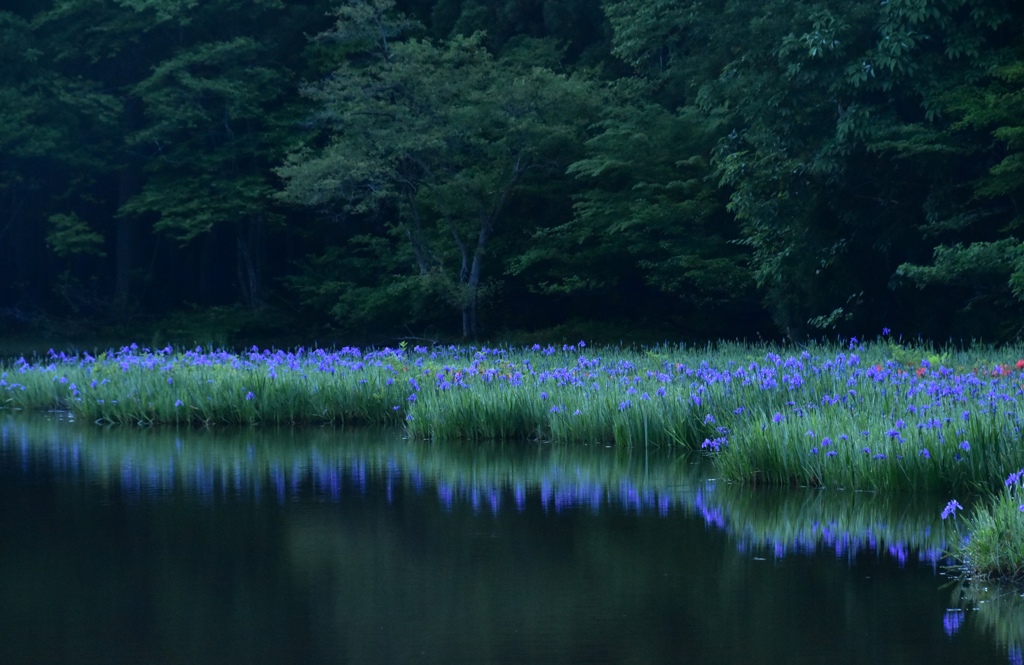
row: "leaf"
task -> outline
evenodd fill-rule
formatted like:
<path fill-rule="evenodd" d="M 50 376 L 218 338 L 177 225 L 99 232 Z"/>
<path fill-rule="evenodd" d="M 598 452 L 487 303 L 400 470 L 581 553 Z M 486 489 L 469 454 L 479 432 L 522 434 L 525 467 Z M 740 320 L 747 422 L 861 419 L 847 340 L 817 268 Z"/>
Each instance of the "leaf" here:
<path fill-rule="evenodd" d="M 50 228 L 46 237 L 46 244 L 55 254 L 63 258 L 69 258 L 80 255 L 106 256 L 103 250 L 104 238 L 91 228 L 73 212 L 72 214 L 56 214 L 49 217 Z"/>

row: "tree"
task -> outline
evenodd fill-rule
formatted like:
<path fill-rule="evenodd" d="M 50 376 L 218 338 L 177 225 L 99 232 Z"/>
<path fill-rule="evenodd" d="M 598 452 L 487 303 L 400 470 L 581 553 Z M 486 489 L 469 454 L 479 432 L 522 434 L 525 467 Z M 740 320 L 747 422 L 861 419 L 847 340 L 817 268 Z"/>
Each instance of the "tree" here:
<path fill-rule="evenodd" d="M 574 216 L 551 226 L 540 226 L 523 253 L 512 262 L 511 272 L 531 281 L 535 290 L 563 300 L 563 309 L 592 318 L 606 318 L 610 312 L 638 323 L 648 318 L 654 327 L 674 326 L 677 331 L 697 337 L 736 334 L 741 311 L 745 326 L 756 325 L 757 302 L 747 265 L 749 252 L 731 242 L 739 230 L 725 208 L 726 198 L 717 189 L 709 161 L 718 131 L 715 123 L 689 107 L 674 113 L 648 100 L 646 86 L 623 80 L 609 90 L 604 115 L 594 136 L 587 141 L 583 155 L 567 171 L 577 178 L 581 190 L 575 195 Z M 580 304 L 589 301 L 594 305 L 589 313 L 580 312 Z"/>
<path fill-rule="evenodd" d="M 563 172 L 566 156 L 581 141 L 591 114 L 589 88 L 585 82 L 538 67 L 522 67 L 520 58 L 496 61 L 483 47 L 481 34 L 439 42 L 403 37 L 411 25 L 393 15 L 390 0 L 354 0 L 339 7 L 337 27 L 322 37 L 340 43 L 345 59 L 330 77 L 303 89 L 321 107 L 316 119 L 325 132 L 322 145 L 310 145 L 293 153 L 277 172 L 286 180 L 284 199 L 305 205 L 336 208 L 351 216 L 379 215 L 388 231 L 403 237 L 413 259 L 411 268 L 420 279 L 443 285 L 442 296 L 461 312 L 463 336 L 474 337 L 478 331 L 478 308 L 485 285 L 486 258 L 495 234 L 501 232 L 509 201 L 528 176 Z"/>
<path fill-rule="evenodd" d="M 261 306 L 265 242 L 270 227 L 279 219 L 273 210 L 270 165 L 283 154 L 281 124 L 282 96 L 286 90 L 279 71 L 269 64 L 273 54 L 251 37 L 238 37 L 226 41 L 198 43 L 161 62 L 132 92 L 145 107 L 145 125 L 129 137 L 131 147 L 148 155 L 145 166 L 148 177 L 139 192 L 121 207 L 119 215 L 157 214 L 154 229 L 185 243 L 214 232 L 215 228 L 227 227 L 233 237 L 235 271 L 242 301 L 250 308 Z"/>
<path fill-rule="evenodd" d="M 996 338 L 1019 337 L 1024 331 L 1024 319 L 1018 313 L 1024 297 L 1024 215 L 1019 204 L 1024 193 L 1024 96 L 1024 68 L 1020 46 L 1011 44 L 1001 49 L 992 49 L 984 55 L 989 68 L 982 77 L 963 80 L 957 85 L 946 87 L 938 98 L 942 113 L 950 120 L 944 133 L 943 144 L 957 147 L 961 176 L 932 197 L 922 232 L 936 242 L 930 265 L 909 261 L 900 265 L 896 275 L 920 289 L 938 289 L 948 298 L 954 293 L 962 311 L 971 310 L 971 320 L 984 321 L 989 335 Z"/>
<path fill-rule="evenodd" d="M 81 315 L 99 314 L 95 257 L 102 255 L 102 240 L 93 217 L 108 205 L 103 190 L 117 164 L 116 146 L 119 104 L 115 96 L 97 82 L 55 66 L 53 52 L 35 23 L 0 11 L 0 58 L 5 64 L 0 76 L 0 196 L 4 201 L 4 218 L 0 220 L 0 242 L 8 251 L 9 259 L 0 270 L 3 284 L 14 292 L 8 295 L 16 309 L 42 310 L 68 306 Z"/>
<path fill-rule="evenodd" d="M 305 33 L 325 29 L 328 0 L 285 3 L 273 0 L 239 3 L 234 0 L 23 0 L 20 15 L 0 12 L 2 70 L 0 77 L 0 194 L 10 214 L 0 226 L 0 238 L 13 256 L 0 270 L 0 304 L 25 302 L 54 313 L 118 321 L 137 314 L 162 314 L 190 299 L 206 305 L 237 301 L 253 306 L 264 299 L 262 272 L 273 261 L 285 266 L 285 242 L 275 242 L 277 203 L 268 195 L 277 181 L 270 169 L 302 132 L 293 108 L 303 103 L 294 92 L 299 77 L 315 68 L 315 58 L 305 51 Z M 293 226 L 280 234 L 296 233 L 304 218 L 296 214 Z M 219 293 L 207 299 L 207 285 Z"/>
<path fill-rule="evenodd" d="M 891 284 L 898 265 L 930 255 L 934 246 L 921 242 L 928 209 L 964 168 L 959 162 L 971 149 L 946 131 L 939 97 L 952 82 L 967 81 L 985 68 L 983 55 L 1007 36 L 1015 3 L 974 0 L 891 0 L 884 3 L 781 0 L 754 4 L 733 1 L 670 3 L 657 0 L 609 0 L 608 7 L 616 52 L 651 79 L 657 97 L 700 110 L 723 127 L 713 161 L 716 176 L 729 198 L 729 210 L 740 223 L 740 241 L 751 250 L 751 272 L 779 328 L 797 340 L 815 329 L 919 326 L 921 311 Z"/>

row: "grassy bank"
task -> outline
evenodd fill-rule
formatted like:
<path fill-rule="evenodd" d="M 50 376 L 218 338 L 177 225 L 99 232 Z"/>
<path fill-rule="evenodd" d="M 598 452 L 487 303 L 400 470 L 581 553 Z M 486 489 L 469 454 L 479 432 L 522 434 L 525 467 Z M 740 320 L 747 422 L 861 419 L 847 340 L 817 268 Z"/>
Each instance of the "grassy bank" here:
<path fill-rule="evenodd" d="M 130 346 L 95 356 L 52 353 L 41 359 L 20 359 L 0 369 L 0 394 L 7 409 L 69 411 L 76 419 L 106 423 L 201 425 L 308 424 L 403 425 L 410 437 L 479 440 L 551 440 L 566 443 L 629 446 L 675 445 L 702 450 L 714 459 L 720 476 L 741 483 L 947 493 L 1001 490 L 1006 474 L 1024 467 L 1022 380 L 1024 349 L 945 350 L 902 344 L 886 336 L 867 344 L 819 345 L 798 349 L 725 343 L 701 348 L 665 346 L 644 349 L 590 348 L 585 344 L 521 348 L 429 348 L 252 350 L 241 354 L 205 350 L 147 349 Z M 991 533 L 1023 529 L 1015 495 L 991 503 Z M 980 513 L 973 519 L 981 535 L 989 518 Z M 1024 547 L 1012 547 L 1014 561 L 1024 561 Z M 1009 551 L 1001 540 L 997 551 Z"/>
<path fill-rule="evenodd" d="M 801 351 L 727 344 L 704 348 L 658 347 L 645 350 L 589 349 L 585 344 L 514 349 L 472 347 L 272 351 L 254 349 L 242 355 L 216 351 L 124 348 L 95 356 L 54 354 L 34 361 L 19 360 L 3 368 L 0 389 L 6 409 L 67 410 L 79 419 L 103 423 L 216 425 L 267 424 L 404 425 L 411 437 L 480 440 L 538 439 L 580 444 L 675 445 L 702 449 L 716 458 L 723 477 L 751 483 L 843 487 L 853 489 L 974 489 L 998 487 L 1008 470 L 1024 466 L 1021 438 L 1021 373 L 1014 364 L 1021 351 L 941 353 L 880 340 L 875 343 L 812 347 Z"/>
<path fill-rule="evenodd" d="M 963 519 L 966 538 L 961 539 L 954 554 L 972 573 L 986 577 L 1024 579 L 1024 481 L 1024 469 L 1012 473 L 1005 479 L 1003 489 L 995 493 L 993 498 L 976 506 L 969 517 Z M 959 502 L 951 500 L 942 514 L 943 519 L 950 518 L 954 521 L 958 519 Z"/>

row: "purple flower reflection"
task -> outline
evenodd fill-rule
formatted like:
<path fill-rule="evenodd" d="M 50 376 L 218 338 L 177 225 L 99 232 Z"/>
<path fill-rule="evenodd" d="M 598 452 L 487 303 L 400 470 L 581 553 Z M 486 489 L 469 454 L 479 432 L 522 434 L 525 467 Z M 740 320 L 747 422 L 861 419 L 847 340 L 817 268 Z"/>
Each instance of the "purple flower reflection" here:
<path fill-rule="evenodd" d="M 963 610 L 957 609 L 948 609 L 943 618 L 943 628 L 947 636 L 951 637 L 958 632 L 965 618 L 965 614 Z"/>
<path fill-rule="evenodd" d="M 337 468 L 332 467 L 328 472 L 327 483 L 331 499 L 333 502 L 337 502 L 340 498 L 341 484 L 341 480 L 339 472 Z"/>
<path fill-rule="evenodd" d="M 271 481 L 274 487 L 277 500 L 279 504 L 283 504 L 285 501 L 286 485 L 284 472 L 275 462 L 275 464 L 271 472 Z"/>
<path fill-rule="evenodd" d="M 635 509 L 638 514 L 641 513 L 642 506 L 640 493 L 636 487 L 631 484 L 627 484 L 624 489 L 620 484 L 621 498 L 621 503 L 625 509 Z"/>
<path fill-rule="evenodd" d="M 452 508 L 454 491 L 452 487 L 444 483 L 439 483 L 437 487 L 437 493 L 443 507 L 446 511 L 450 512 Z"/>
<path fill-rule="evenodd" d="M 924 561 L 932 565 L 933 569 L 944 556 L 944 551 L 938 548 L 930 547 L 920 551 L 919 556 L 920 560 Z"/>
<path fill-rule="evenodd" d="M 516 483 L 514 490 L 515 503 L 518 511 L 521 512 L 525 509 L 526 495 L 525 485 Z"/>
<path fill-rule="evenodd" d="M 545 477 L 541 482 L 540 488 L 541 502 L 545 510 L 547 510 L 548 505 L 553 495 L 553 489 L 551 481 Z"/>
<path fill-rule="evenodd" d="M 901 543 L 897 543 L 889 546 L 888 551 L 890 555 L 897 560 L 900 568 L 904 567 L 906 563 L 908 555 L 908 549 L 906 545 Z"/>

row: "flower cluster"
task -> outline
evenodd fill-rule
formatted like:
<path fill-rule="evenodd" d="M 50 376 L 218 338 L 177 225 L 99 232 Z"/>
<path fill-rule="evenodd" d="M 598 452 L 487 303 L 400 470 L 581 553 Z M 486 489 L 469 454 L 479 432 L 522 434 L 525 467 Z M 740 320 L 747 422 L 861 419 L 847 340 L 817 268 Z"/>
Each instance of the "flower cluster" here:
<path fill-rule="evenodd" d="M 252 348 L 241 354 L 200 348 L 151 350 L 132 345 L 96 356 L 53 353 L 33 364 L 23 359 L 1 370 L 0 395 L 10 408 L 69 410 L 85 420 L 126 423 L 336 423 L 404 425 L 413 438 L 535 439 L 627 445 L 682 445 L 717 457 L 724 478 L 772 483 L 877 488 L 955 489 L 959 485 L 989 485 L 1005 477 L 1004 465 L 1024 466 L 1024 452 L 1016 444 L 1024 432 L 1024 407 L 1020 377 L 1013 363 L 989 363 L 924 353 L 911 360 L 908 349 L 893 359 L 891 342 L 865 344 L 850 339 L 846 345 L 811 347 L 787 354 L 775 348 L 720 345 L 716 350 L 661 347 L 640 351 L 595 349 L 583 343 L 512 348 L 418 346 L 367 350 L 352 347 L 287 351 Z"/>

